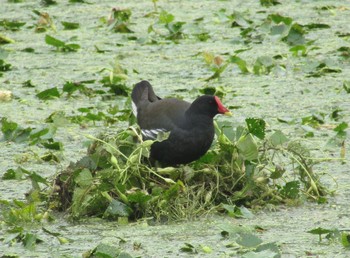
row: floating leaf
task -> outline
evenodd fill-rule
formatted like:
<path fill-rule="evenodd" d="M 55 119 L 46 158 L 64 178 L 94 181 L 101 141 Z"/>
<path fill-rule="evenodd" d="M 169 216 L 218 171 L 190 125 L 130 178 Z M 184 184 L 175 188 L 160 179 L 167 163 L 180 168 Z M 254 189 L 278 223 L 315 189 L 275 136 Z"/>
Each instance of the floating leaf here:
<path fill-rule="evenodd" d="M 260 4 L 265 7 L 270 7 L 275 5 L 282 4 L 278 1 L 276 0 L 260 0 Z"/>
<path fill-rule="evenodd" d="M 61 23 L 64 27 L 65 30 L 74 30 L 79 28 L 80 26 L 80 24 L 79 23 L 69 22 L 62 21 Z"/>
<path fill-rule="evenodd" d="M 128 27 L 129 25 L 129 20 L 131 16 L 131 10 L 129 9 L 125 9 L 113 8 L 112 11 L 112 13 L 108 23 L 111 30 L 115 31 L 113 32 L 124 33 L 133 33 L 133 31 Z"/>
<path fill-rule="evenodd" d="M 343 88 L 346 92 L 346 93 L 350 94 L 350 81 L 344 81 L 343 84 Z"/>
<path fill-rule="evenodd" d="M 65 46 L 65 43 L 64 42 L 53 37 L 49 35 L 46 35 L 45 38 L 45 42 L 50 45 L 54 46 L 58 48 L 61 48 Z"/>
<path fill-rule="evenodd" d="M 348 233 L 343 232 L 341 235 L 341 242 L 343 246 L 343 247 L 348 248 L 350 247 L 350 234 Z"/>
<path fill-rule="evenodd" d="M 164 24 L 168 24 L 174 21 L 175 18 L 174 15 L 171 14 L 164 10 L 162 10 L 159 15 L 159 22 Z"/>
<path fill-rule="evenodd" d="M 246 248 L 252 248 L 256 247 L 262 243 L 262 240 L 258 237 L 252 234 L 248 233 L 242 233 L 238 239 L 236 240 L 237 244 L 238 244 Z"/>
<path fill-rule="evenodd" d="M 46 35 L 45 38 L 45 42 L 49 45 L 53 46 L 57 48 L 57 50 L 61 51 L 74 52 L 80 49 L 80 45 L 71 43 L 66 43 L 49 35 Z"/>
<path fill-rule="evenodd" d="M 304 27 L 310 30 L 315 29 L 326 29 L 331 28 L 331 26 L 327 24 L 319 23 L 309 23 L 311 24 L 302 25 L 302 27 Z"/>
<path fill-rule="evenodd" d="M 237 56 L 231 56 L 229 60 L 232 63 L 236 64 L 242 73 L 249 73 L 249 70 L 248 70 L 246 61 Z"/>
<path fill-rule="evenodd" d="M 345 132 L 345 131 L 348 127 L 348 123 L 344 122 L 343 122 L 341 123 L 337 126 L 337 127 L 333 129 L 334 131 L 340 133 Z"/>
<path fill-rule="evenodd" d="M 54 88 L 47 89 L 38 93 L 39 94 L 36 94 L 37 97 L 42 100 L 48 100 L 56 98 L 59 98 L 60 96 L 60 94 L 57 88 L 58 87 L 52 87 Z"/>
<path fill-rule="evenodd" d="M 114 246 L 102 243 L 101 243 L 90 253 L 92 254 L 88 257 L 96 257 L 107 258 L 111 258 L 116 257 L 116 258 L 120 257 L 121 250 L 118 248 Z"/>
<path fill-rule="evenodd" d="M 333 230 L 327 229 L 319 227 L 317 228 L 315 228 L 311 230 L 307 231 L 307 233 L 319 235 L 319 241 L 323 240 L 322 239 L 322 235 L 327 234 L 327 235 L 332 233 L 335 231 Z"/>
<path fill-rule="evenodd" d="M 271 20 L 272 21 L 277 24 L 282 23 L 284 23 L 286 25 L 291 25 L 293 21 L 293 19 L 289 17 L 283 16 L 279 14 L 271 14 L 269 15 L 268 15 L 267 19 Z"/>
<path fill-rule="evenodd" d="M 12 70 L 12 65 L 8 63 L 4 60 L 0 59 L 0 71 L 3 72 L 9 71 Z"/>
<path fill-rule="evenodd" d="M 20 27 L 24 26 L 26 23 L 27 22 L 11 21 L 5 19 L 0 21 L 0 26 L 1 26 L 5 29 L 7 30 L 16 31 L 20 29 Z"/>
<path fill-rule="evenodd" d="M 272 145 L 275 146 L 280 146 L 289 141 L 288 140 L 288 139 L 282 131 L 278 130 L 276 130 L 270 137 L 269 139 Z"/>
<path fill-rule="evenodd" d="M 188 243 L 184 243 L 184 246 L 180 248 L 180 251 L 183 252 L 195 254 L 198 253 L 198 252 L 194 246 Z"/>
<path fill-rule="evenodd" d="M 305 39 L 304 34 L 306 34 L 306 33 L 302 26 L 296 23 L 294 23 L 291 27 L 289 31 L 287 36 L 282 39 L 282 40 L 286 42 L 290 45 L 294 46 L 295 45 L 301 45 L 305 44 Z"/>

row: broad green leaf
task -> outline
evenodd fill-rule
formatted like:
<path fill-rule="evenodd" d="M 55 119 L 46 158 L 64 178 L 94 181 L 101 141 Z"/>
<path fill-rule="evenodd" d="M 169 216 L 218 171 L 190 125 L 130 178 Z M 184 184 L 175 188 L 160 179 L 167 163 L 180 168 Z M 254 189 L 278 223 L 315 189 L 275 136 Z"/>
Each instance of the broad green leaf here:
<path fill-rule="evenodd" d="M 347 93 L 349 94 L 350 92 L 350 81 L 344 81 L 343 84 L 343 88 L 346 92 Z"/>
<path fill-rule="evenodd" d="M 192 254 L 198 253 L 198 252 L 194 246 L 192 244 L 188 243 L 184 243 L 184 246 L 180 248 L 180 251 L 188 253 L 194 253 Z"/>
<path fill-rule="evenodd" d="M 277 251 L 277 253 L 271 250 L 262 250 L 264 251 L 256 252 L 251 251 L 246 253 L 241 256 L 241 258 L 275 258 L 280 257 L 279 253 Z"/>
<path fill-rule="evenodd" d="M 131 213 L 131 209 L 125 204 L 113 198 L 106 210 L 104 216 L 121 217 L 128 217 Z"/>
<path fill-rule="evenodd" d="M 299 197 L 300 191 L 300 181 L 298 180 L 294 180 L 296 181 L 291 181 L 286 183 L 285 185 L 281 190 L 281 194 L 287 198 L 293 199 L 297 199 Z"/>
<path fill-rule="evenodd" d="M 242 136 L 237 142 L 236 144 L 240 154 L 242 155 L 244 159 L 251 161 L 258 159 L 258 148 L 257 144 L 254 140 L 251 134 L 247 134 L 247 135 Z"/>
<path fill-rule="evenodd" d="M 75 177 L 75 183 L 79 185 L 81 187 L 85 187 L 90 186 L 93 180 L 92 174 L 91 173 L 89 169 L 85 168 L 86 169 L 81 170 L 79 174 Z"/>
<path fill-rule="evenodd" d="M 291 25 L 293 21 L 293 19 L 289 17 L 283 16 L 279 14 L 270 14 L 269 16 L 268 14 L 268 19 L 272 20 L 273 22 L 277 24 L 282 23 L 286 24 L 287 25 Z"/>
<path fill-rule="evenodd" d="M 256 247 L 262 243 L 263 241 L 258 237 L 250 233 L 244 233 L 239 235 L 241 236 L 236 240 L 237 244 L 238 244 L 244 247 L 248 248 L 252 248 Z"/>
<path fill-rule="evenodd" d="M 260 0 L 260 4 L 265 7 L 270 7 L 275 5 L 282 4 L 278 1 L 276 0 Z"/>
<path fill-rule="evenodd" d="M 18 124 L 14 122 L 10 121 L 5 117 L 4 116 L 1 120 L 1 130 L 5 135 L 8 134 L 12 133 L 14 131 L 18 128 Z"/>
<path fill-rule="evenodd" d="M 151 198 L 152 200 L 152 196 L 143 192 L 140 190 L 139 190 L 134 193 L 127 195 L 128 201 L 131 203 L 138 203 L 140 205 L 145 205 Z"/>
<path fill-rule="evenodd" d="M 159 22 L 164 24 L 168 24 L 172 22 L 174 19 L 175 18 L 174 15 L 173 15 L 169 13 L 164 10 L 162 10 L 159 15 Z"/>
<path fill-rule="evenodd" d="M 304 27 L 310 30 L 315 29 L 326 29 L 331 28 L 331 26 L 327 24 L 321 23 L 309 23 L 311 24 L 302 25 L 302 27 Z"/>
<path fill-rule="evenodd" d="M 30 233 L 26 233 L 24 238 L 23 241 L 23 245 L 24 243 L 25 248 L 30 250 L 34 249 L 35 246 L 37 241 L 37 235 L 35 234 Z"/>
<path fill-rule="evenodd" d="M 10 30 L 15 31 L 20 29 L 20 27 L 24 26 L 26 23 L 27 22 L 12 21 L 4 19 L 0 21 L 0 26 L 1 26 L 7 30 Z"/>
<path fill-rule="evenodd" d="M 333 129 L 334 131 L 339 133 L 341 132 L 345 132 L 345 131 L 348 127 L 348 123 L 344 122 L 340 123 L 337 127 Z"/>
<path fill-rule="evenodd" d="M 265 137 L 265 130 L 266 124 L 264 120 L 263 119 L 253 118 L 248 118 L 245 120 L 248 128 L 249 133 L 259 138 L 260 139 L 264 139 Z"/>
<path fill-rule="evenodd" d="M 348 248 L 350 247 L 350 234 L 348 233 L 343 232 L 342 234 L 341 232 L 341 242 L 343 246 L 343 247 Z"/>
<path fill-rule="evenodd" d="M 92 253 L 93 255 L 93 257 L 106 258 L 118 258 L 121 251 L 120 249 L 114 246 L 102 243 L 100 243 L 94 250 Z"/>
<path fill-rule="evenodd" d="M 9 169 L 3 174 L 2 179 L 5 180 L 17 180 L 24 179 L 24 175 L 23 170 L 19 167 L 16 169 Z"/>
<path fill-rule="evenodd" d="M 305 44 L 306 40 L 304 36 L 304 34 L 306 34 L 305 30 L 302 27 L 302 26 L 296 23 L 294 23 L 290 29 L 288 34 L 287 36 L 283 38 L 283 41 L 287 42 L 288 44 L 293 46 L 296 45 L 301 45 Z"/>
<path fill-rule="evenodd" d="M 49 35 L 46 35 L 45 38 L 45 42 L 49 45 L 56 46 L 54 47 L 60 48 L 65 46 L 65 43 L 64 42 L 53 37 Z"/>
<path fill-rule="evenodd" d="M 334 231 L 334 230 L 327 229 L 319 227 L 317 228 L 315 228 L 311 230 L 307 231 L 307 233 L 319 235 L 326 234 L 328 234 Z"/>
<path fill-rule="evenodd" d="M 65 30 L 71 30 L 78 29 L 80 25 L 78 24 L 80 23 L 68 22 L 62 21 L 61 23 L 64 27 Z"/>
<path fill-rule="evenodd" d="M 229 58 L 229 62 L 236 64 L 242 73 L 249 73 L 249 70 L 248 70 L 246 61 L 237 56 L 232 56 Z"/>
<path fill-rule="evenodd" d="M 61 97 L 60 96 L 60 94 L 57 88 L 58 87 L 52 87 L 54 88 L 47 89 L 41 92 L 40 92 L 37 94 L 36 95 L 39 99 L 43 100 L 47 100 L 57 98 Z"/>
<path fill-rule="evenodd" d="M 289 141 L 289 140 L 282 131 L 278 130 L 276 130 L 270 137 L 269 139 L 270 143 L 274 146 L 280 146 Z"/>
<path fill-rule="evenodd" d="M 284 168 L 278 165 L 277 166 L 276 164 L 275 169 L 270 175 L 271 180 L 272 179 L 276 179 L 281 178 L 286 171 Z"/>

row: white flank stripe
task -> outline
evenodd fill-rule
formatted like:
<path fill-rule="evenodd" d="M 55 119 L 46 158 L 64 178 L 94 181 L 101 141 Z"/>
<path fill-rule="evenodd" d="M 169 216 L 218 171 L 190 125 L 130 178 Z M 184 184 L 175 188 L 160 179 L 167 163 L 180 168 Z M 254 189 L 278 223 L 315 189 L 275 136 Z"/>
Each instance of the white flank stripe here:
<path fill-rule="evenodd" d="M 149 139 L 153 139 L 153 140 L 157 139 L 157 137 L 158 133 L 162 132 L 166 132 L 166 130 L 164 129 L 142 129 L 141 131 L 142 135 Z"/>
<path fill-rule="evenodd" d="M 137 108 L 136 104 L 132 101 L 132 111 L 135 117 L 137 117 Z"/>

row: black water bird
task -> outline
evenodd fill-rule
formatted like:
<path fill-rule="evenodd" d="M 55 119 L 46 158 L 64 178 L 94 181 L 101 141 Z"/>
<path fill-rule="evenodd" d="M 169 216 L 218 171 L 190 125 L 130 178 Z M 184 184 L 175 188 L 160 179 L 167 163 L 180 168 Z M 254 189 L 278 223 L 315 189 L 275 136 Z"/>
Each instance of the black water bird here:
<path fill-rule="evenodd" d="M 132 106 L 133 112 L 141 129 L 142 135 L 144 140 L 155 140 L 160 132 L 171 132 L 165 141 L 155 141 L 151 147 L 150 157 L 158 161 L 164 165 L 174 166 L 180 164 L 186 164 L 198 159 L 206 153 L 211 146 L 214 136 L 214 127 L 213 120 L 214 116 L 218 114 L 231 115 L 228 109 L 224 107 L 220 100 L 217 96 L 205 95 L 199 97 L 191 103 L 181 100 L 173 98 L 162 99 L 155 94 L 151 84 L 147 81 L 142 81 L 136 84 L 132 92 Z"/>

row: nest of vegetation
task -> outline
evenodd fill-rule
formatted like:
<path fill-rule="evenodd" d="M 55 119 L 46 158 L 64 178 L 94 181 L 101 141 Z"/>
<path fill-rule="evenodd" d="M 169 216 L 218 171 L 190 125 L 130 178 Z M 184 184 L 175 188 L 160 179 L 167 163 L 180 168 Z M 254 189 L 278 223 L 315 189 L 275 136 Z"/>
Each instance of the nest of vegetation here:
<path fill-rule="evenodd" d="M 319 176 L 313 171 L 314 160 L 310 157 L 310 152 L 297 141 L 290 140 L 280 131 L 275 131 L 265 136 L 265 125 L 263 120 L 247 120 L 247 127 L 216 127 L 217 139 L 211 149 L 200 159 L 186 166 L 158 168 L 150 166 L 148 161 L 149 151 L 152 141 L 142 141 L 138 127 L 131 127 L 114 135 L 104 135 L 93 139 L 86 156 L 60 173 L 55 180 L 55 190 L 51 198 L 51 206 L 63 211 L 67 211 L 76 219 L 86 216 L 99 216 L 110 219 L 125 217 L 136 219 L 144 217 L 160 220 L 170 220 L 189 219 L 213 211 L 225 211 L 225 207 L 243 205 L 247 207 L 259 207 L 268 204 L 297 204 L 306 199 L 322 202 L 328 190 L 321 184 Z"/>

